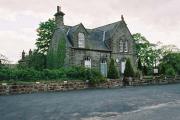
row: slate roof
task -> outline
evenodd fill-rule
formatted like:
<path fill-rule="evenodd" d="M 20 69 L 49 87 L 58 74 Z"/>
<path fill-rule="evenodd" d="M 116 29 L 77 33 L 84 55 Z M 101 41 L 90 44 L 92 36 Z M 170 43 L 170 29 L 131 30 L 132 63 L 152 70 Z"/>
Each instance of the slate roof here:
<path fill-rule="evenodd" d="M 87 29 L 85 28 L 88 33 L 88 40 L 85 40 L 88 42 L 88 46 L 90 49 L 101 50 L 110 50 L 109 44 L 108 44 L 110 39 L 111 39 L 113 31 L 116 27 L 117 25 L 121 23 L 121 21 L 117 21 L 119 22 L 115 22 L 111 24 L 106 25 L 92 29 Z M 67 37 L 69 41 L 72 45 L 73 47 L 73 42 L 72 38 L 74 33 L 79 28 L 81 24 L 77 24 L 79 25 L 71 26 L 65 26 L 65 30 Z"/>

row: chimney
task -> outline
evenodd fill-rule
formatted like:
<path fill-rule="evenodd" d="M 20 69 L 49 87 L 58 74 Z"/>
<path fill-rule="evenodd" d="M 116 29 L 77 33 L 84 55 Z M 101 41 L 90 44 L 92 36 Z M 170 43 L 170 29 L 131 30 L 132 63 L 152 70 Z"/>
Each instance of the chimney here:
<path fill-rule="evenodd" d="M 61 11 L 61 7 L 59 6 L 57 6 L 57 13 L 54 15 L 55 17 L 56 24 L 58 28 L 65 26 L 64 25 L 64 16 L 65 14 Z"/>
<path fill-rule="evenodd" d="M 32 54 L 32 50 L 30 48 L 29 52 L 29 56 L 33 55 Z"/>
<path fill-rule="evenodd" d="M 25 58 L 25 51 L 23 49 L 22 56 L 22 60 L 26 59 Z"/>

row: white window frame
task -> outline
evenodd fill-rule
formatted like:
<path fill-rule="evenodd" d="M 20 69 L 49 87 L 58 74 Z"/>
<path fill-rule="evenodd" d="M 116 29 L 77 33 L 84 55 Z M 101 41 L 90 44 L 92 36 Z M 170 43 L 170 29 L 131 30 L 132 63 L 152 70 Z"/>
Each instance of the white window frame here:
<path fill-rule="evenodd" d="M 124 52 L 128 52 L 128 42 L 127 39 L 124 43 Z"/>
<path fill-rule="evenodd" d="M 119 44 L 120 52 L 123 52 L 124 50 L 124 44 L 122 40 L 121 39 Z"/>
<path fill-rule="evenodd" d="M 82 33 L 78 33 L 78 47 L 81 48 L 85 48 L 85 35 Z"/>
<path fill-rule="evenodd" d="M 124 74 L 125 69 L 126 65 L 126 61 L 121 61 L 121 73 Z"/>
<path fill-rule="evenodd" d="M 84 61 L 84 64 L 85 68 L 91 68 L 91 59 L 88 57 L 86 57 Z"/>
<path fill-rule="evenodd" d="M 106 60 L 102 60 L 100 64 L 100 70 L 102 75 L 105 77 L 107 77 L 107 61 Z M 104 71 L 102 71 L 102 66 L 106 67 L 106 71 L 104 70 Z M 105 69 L 105 68 L 104 68 Z"/>

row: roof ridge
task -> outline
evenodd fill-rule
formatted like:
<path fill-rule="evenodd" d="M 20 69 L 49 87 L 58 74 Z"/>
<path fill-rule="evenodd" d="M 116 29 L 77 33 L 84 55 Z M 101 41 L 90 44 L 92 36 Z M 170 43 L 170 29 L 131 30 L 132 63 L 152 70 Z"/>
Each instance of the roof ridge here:
<path fill-rule="evenodd" d="M 101 26 L 94 28 L 93 27 L 93 31 L 94 29 L 98 29 L 109 26 L 114 24 L 122 22 L 120 21 L 122 20 L 115 22 L 111 23 Z"/>

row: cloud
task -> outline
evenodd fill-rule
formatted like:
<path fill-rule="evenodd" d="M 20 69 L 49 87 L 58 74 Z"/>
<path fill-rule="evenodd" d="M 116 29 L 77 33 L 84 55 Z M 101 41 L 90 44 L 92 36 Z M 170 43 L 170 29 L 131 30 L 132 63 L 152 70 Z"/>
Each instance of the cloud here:
<path fill-rule="evenodd" d="M 126 22 L 132 34 L 133 33 L 140 32 L 149 40 L 154 43 L 160 41 L 166 44 L 174 44 L 180 47 L 179 39 L 180 37 L 179 30 L 180 32 L 180 11 L 179 7 L 180 1 L 178 0 L 115 0 L 65 0 L 61 2 L 58 0 L 4 0 L 0 0 L 0 42 L 4 44 L 0 46 L 0 53 L 2 52 L 15 62 L 19 58 L 20 54 L 23 49 L 27 50 L 34 47 L 35 40 L 37 36 L 35 31 L 40 21 L 44 21 L 53 16 L 56 11 L 56 6 L 61 4 L 62 9 L 65 14 L 65 24 L 70 25 L 75 25 L 81 22 L 88 28 L 92 28 L 107 24 L 121 20 L 121 14 L 123 14 Z"/>
<path fill-rule="evenodd" d="M 24 32 L 8 31 L 1 31 L 0 33 L 0 37 L 2 42 L 1 43 L 3 44 L 0 44 L 0 53 L 6 56 L 7 56 L 8 59 L 14 63 L 15 62 L 20 59 L 22 50 L 26 50 L 27 51 L 31 48 L 35 48 L 34 44 L 35 40 L 31 39 L 34 38 L 30 35 L 28 35 L 30 31 L 27 30 L 27 31 L 23 33 L 27 33 L 25 34 L 21 34 Z"/>

